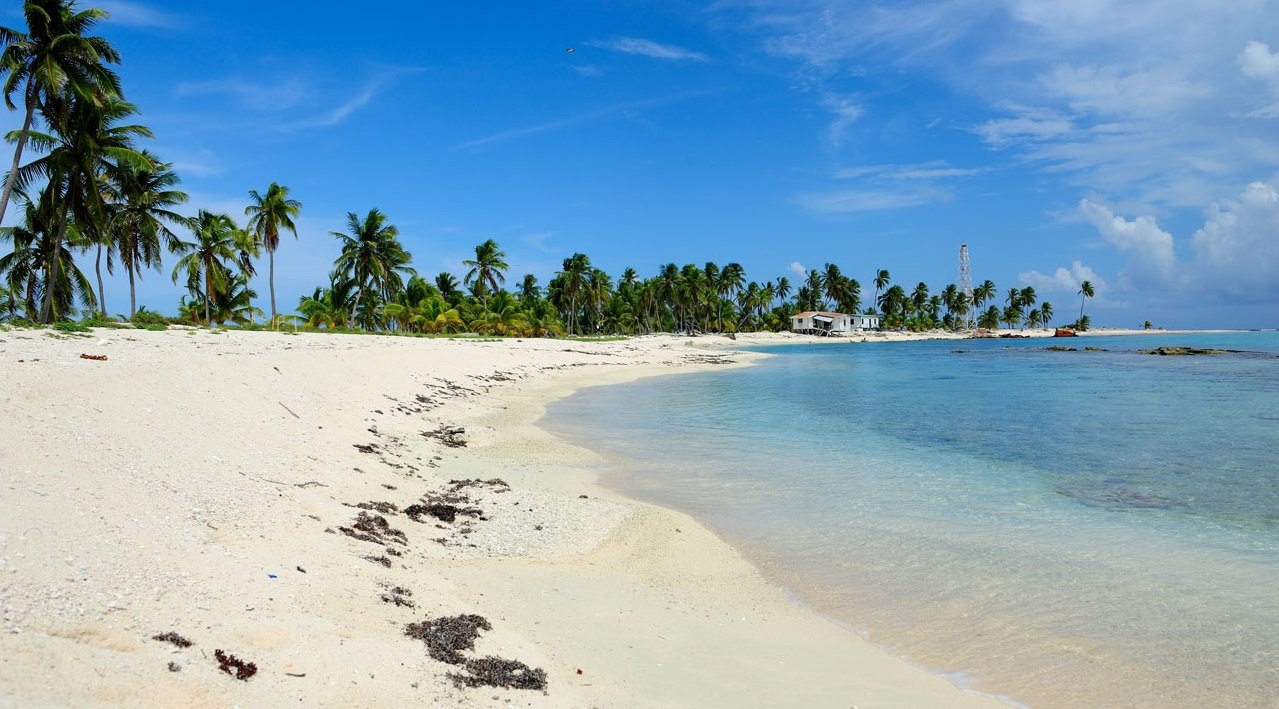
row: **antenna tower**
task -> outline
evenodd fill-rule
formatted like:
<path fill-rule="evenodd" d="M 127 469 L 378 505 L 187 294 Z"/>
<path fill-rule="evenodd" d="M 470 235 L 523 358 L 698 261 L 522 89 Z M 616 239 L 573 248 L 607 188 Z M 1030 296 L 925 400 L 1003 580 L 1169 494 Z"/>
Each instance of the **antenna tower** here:
<path fill-rule="evenodd" d="M 961 244 L 959 259 L 959 288 L 965 297 L 970 309 L 973 304 L 973 291 L 971 277 L 971 273 L 969 251 L 966 244 Z"/>

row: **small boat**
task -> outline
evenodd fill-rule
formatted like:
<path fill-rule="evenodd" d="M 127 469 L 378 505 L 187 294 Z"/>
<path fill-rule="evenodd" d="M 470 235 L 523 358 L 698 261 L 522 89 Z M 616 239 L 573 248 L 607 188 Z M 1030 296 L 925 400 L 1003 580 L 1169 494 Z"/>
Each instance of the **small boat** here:
<path fill-rule="evenodd" d="M 1068 328 L 1056 328 L 1054 333 L 1054 337 L 1078 337 L 1078 335 L 1075 331 Z"/>

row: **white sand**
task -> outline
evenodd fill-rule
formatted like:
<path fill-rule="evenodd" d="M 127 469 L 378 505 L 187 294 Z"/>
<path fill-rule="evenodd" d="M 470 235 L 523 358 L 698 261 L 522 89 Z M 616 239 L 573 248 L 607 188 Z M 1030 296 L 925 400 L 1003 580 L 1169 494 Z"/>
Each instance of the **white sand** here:
<path fill-rule="evenodd" d="M 713 366 L 725 356 L 741 365 L 756 355 L 707 351 L 726 339 L 651 337 L 611 343 L 440 340 L 234 332 L 96 330 L 90 338 L 14 329 L 1 333 L 0 513 L 0 706 L 360 706 L 446 703 L 473 706 L 729 706 L 933 707 L 998 705 L 897 659 L 791 601 L 725 543 L 684 515 L 622 498 L 594 485 L 598 458 L 533 426 L 545 403 L 583 386 Z M 459 669 L 427 657 L 423 644 L 402 634 L 409 621 L 463 613 L 481 614 L 493 624 L 469 656 L 500 655 L 546 670 L 548 691 L 456 688 L 445 674 Z M 387 501 L 403 508 L 454 479 L 500 478 L 512 486 L 464 489 L 487 519 L 415 522 L 401 513 L 384 515 L 408 542 L 377 545 L 327 531 L 352 524 L 358 502 Z M 242 683 L 217 670 L 215 648 L 258 663 L 259 674 Z M 453 448 L 421 435 L 444 426 L 464 426 L 467 447 Z M 415 610 L 379 601 L 389 585 L 411 589 Z M 362 559 L 388 546 L 401 551 L 389 569 Z M 173 630 L 196 643 L 182 650 L 149 638 Z M 81 360 L 80 353 L 107 354 L 108 361 Z"/>

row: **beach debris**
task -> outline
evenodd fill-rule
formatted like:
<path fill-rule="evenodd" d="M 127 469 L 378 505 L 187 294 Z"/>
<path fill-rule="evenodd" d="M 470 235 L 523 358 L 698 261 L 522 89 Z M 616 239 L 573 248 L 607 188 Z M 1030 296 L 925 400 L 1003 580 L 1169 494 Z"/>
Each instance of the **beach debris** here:
<path fill-rule="evenodd" d="M 256 664 L 252 662 L 242 660 L 234 655 L 226 652 L 220 649 L 215 649 L 215 657 L 218 662 L 220 670 L 242 681 L 246 681 L 257 673 L 258 669 Z"/>
<path fill-rule="evenodd" d="M 475 641 L 479 636 L 481 630 L 486 631 L 493 629 L 489 621 L 481 616 L 473 614 L 463 614 L 455 616 L 430 619 L 408 624 L 405 628 L 405 635 L 423 641 L 426 645 L 429 656 L 436 660 L 450 664 L 459 665 L 465 663 L 465 659 L 460 652 L 474 650 Z"/>
<path fill-rule="evenodd" d="M 353 444 L 353 447 L 363 453 L 370 454 L 374 454 L 378 453 L 378 446 L 375 444 Z"/>
<path fill-rule="evenodd" d="M 399 511 L 398 507 L 394 503 L 386 502 L 371 501 L 358 503 L 353 506 L 361 509 L 375 511 L 384 514 L 393 514 Z"/>
<path fill-rule="evenodd" d="M 287 406 L 281 402 L 276 402 L 296 419 L 300 419 L 299 415 L 293 411 Z"/>
<path fill-rule="evenodd" d="M 398 586 L 388 588 L 386 593 L 383 593 L 380 597 L 384 603 L 392 604 L 398 607 L 402 607 L 415 608 L 415 603 L 410 599 L 413 595 L 411 590 Z"/>
<path fill-rule="evenodd" d="M 361 557 L 361 558 L 380 565 L 387 568 L 391 567 L 392 563 L 389 557 L 385 556 L 377 556 L 367 555 Z"/>
<path fill-rule="evenodd" d="M 102 355 L 82 353 L 79 358 L 83 359 L 97 361 L 108 361 L 108 355 Z"/>
<path fill-rule="evenodd" d="M 301 673 L 285 672 L 284 674 L 287 676 L 297 678 L 302 678 L 306 677 L 306 673 Z"/>
<path fill-rule="evenodd" d="M 407 545 L 407 537 L 402 531 L 391 527 L 385 518 L 380 515 L 371 515 L 362 510 L 355 519 L 351 527 L 338 527 L 338 531 L 354 539 L 384 545 L 389 540 L 403 545 Z"/>
<path fill-rule="evenodd" d="M 302 566 L 298 565 L 297 567 L 296 565 L 296 570 L 304 574 L 308 573 L 307 572 Z"/>
<path fill-rule="evenodd" d="M 485 480 L 477 478 L 473 479 L 450 480 L 448 483 L 454 493 L 469 487 L 490 487 L 496 493 L 509 492 L 511 486 L 502 479 L 496 478 Z"/>
<path fill-rule="evenodd" d="M 1238 350 L 1219 349 L 1205 348 L 1206 349 L 1180 346 L 1169 346 L 1150 349 L 1137 350 L 1139 354 L 1148 355 L 1171 356 L 1213 355 L 1228 354 L 1238 354 Z"/>
<path fill-rule="evenodd" d="M 152 637 L 153 640 L 169 643 L 179 648 L 186 648 L 193 645 L 192 641 L 173 631 L 169 631 L 164 633 L 158 634 Z"/>
<path fill-rule="evenodd" d="M 405 508 L 404 513 L 416 522 L 422 522 L 421 516 L 427 515 L 448 523 L 453 523 L 459 515 L 478 517 L 483 513 L 478 508 L 470 507 L 461 507 L 452 504 L 437 502 L 426 504 L 415 504 Z"/>
<path fill-rule="evenodd" d="M 176 662 L 170 661 L 167 666 L 168 670 L 171 672 L 177 672 L 181 671 L 181 666 Z"/>
<path fill-rule="evenodd" d="M 422 437 L 436 440 L 448 447 L 456 448 L 468 446 L 466 440 L 462 437 L 465 432 L 465 428 L 442 425 L 433 431 L 425 431 L 421 433 Z"/>
<path fill-rule="evenodd" d="M 483 686 L 503 688 L 545 691 L 547 686 L 547 676 L 544 670 L 531 668 L 522 662 L 490 656 L 484 658 L 467 660 L 464 665 L 465 673 L 451 673 L 447 675 L 459 689 L 465 687 L 475 688 Z"/>

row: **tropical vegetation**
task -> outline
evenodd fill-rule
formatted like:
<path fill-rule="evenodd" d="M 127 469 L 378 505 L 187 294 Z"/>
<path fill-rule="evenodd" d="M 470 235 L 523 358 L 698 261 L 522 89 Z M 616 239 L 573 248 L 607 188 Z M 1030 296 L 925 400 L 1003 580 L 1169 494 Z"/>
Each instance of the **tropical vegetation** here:
<path fill-rule="evenodd" d="M 789 329 L 791 316 L 806 309 L 878 314 L 884 327 L 917 330 L 1044 326 L 1051 322 L 1054 310 L 1029 287 L 1008 289 L 1000 308 L 995 284 L 988 279 L 967 292 L 955 283 L 935 290 L 923 282 L 895 281 L 887 269 L 873 269 L 867 289 L 836 262 L 800 273 L 752 279 L 738 262 L 665 263 L 646 276 L 632 267 L 612 276 L 583 253 L 570 254 L 545 284 L 531 273 L 516 277 L 501 246 L 493 238 L 476 245 L 461 274 L 419 274 L 392 218 L 377 208 L 348 213 L 344 229 L 331 232 L 340 250 L 326 281 L 298 301 L 295 314 L 281 313 L 276 301 L 275 258 L 284 232 L 298 238 L 302 205 L 283 184 L 271 182 L 265 191 L 248 190 L 243 224 L 230 215 L 201 209 L 189 217 L 178 211 L 189 200 L 172 165 L 142 145 L 153 133 L 135 120 L 139 110 L 126 99 L 114 67 L 122 58 L 106 39 L 92 34 L 107 12 L 81 8 L 75 0 L 25 0 L 23 30 L 0 27 L 0 73 L 7 107 L 24 112 L 23 127 L 5 136 L 14 152 L 0 197 L 0 219 L 11 202 L 22 212 L 17 224 L 0 230 L 10 249 L 0 256 L 0 318 L 55 324 L 82 316 L 107 319 L 103 270 L 124 269 L 130 287 L 129 319 L 142 327 L 164 326 L 160 314 L 137 307 L 136 282 L 171 258 L 173 282 L 186 288 L 177 306 L 179 322 L 197 325 L 279 326 L 418 335 L 473 333 L 489 336 L 546 337 L 594 337 L 661 332 L 733 332 Z M 256 263 L 265 251 L 269 318 L 256 305 Z M 1091 282 L 1079 291 L 1085 300 L 1093 295 Z"/>

